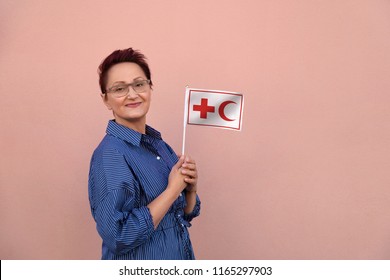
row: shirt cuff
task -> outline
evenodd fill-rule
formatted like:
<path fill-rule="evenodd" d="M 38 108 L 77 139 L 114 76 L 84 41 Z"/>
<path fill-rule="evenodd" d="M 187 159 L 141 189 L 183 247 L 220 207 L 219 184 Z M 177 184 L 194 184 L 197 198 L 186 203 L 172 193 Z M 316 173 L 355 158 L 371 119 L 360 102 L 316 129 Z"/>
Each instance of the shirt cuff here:
<path fill-rule="evenodd" d="M 200 215 L 200 209 L 201 203 L 199 198 L 197 194 L 196 197 L 196 203 L 192 212 L 188 214 L 184 214 L 183 218 L 187 221 L 190 222 L 191 222 L 192 219 Z"/>
<path fill-rule="evenodd" d="M 154 231 L 154 226 L 153 221 L 149 208 L 145 206 L 143 206 L 139 208 L 138 209 L 143 218 L 143 222 L 144 220 L 145 224 L 140 226 L 142 227 L 140 228 L 144 227 L 144 231 L 145 235 L 149 238 L 150 236 Z"/>

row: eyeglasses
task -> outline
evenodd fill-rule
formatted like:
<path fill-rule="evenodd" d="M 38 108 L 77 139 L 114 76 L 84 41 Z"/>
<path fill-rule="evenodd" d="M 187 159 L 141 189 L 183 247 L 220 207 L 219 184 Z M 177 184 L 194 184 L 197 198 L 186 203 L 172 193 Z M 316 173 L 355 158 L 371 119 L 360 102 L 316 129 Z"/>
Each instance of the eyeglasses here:
<path fill-rule="evenodd" d="M 134 82 L 127 84 L 122 84 L 116 85 L 107 90 L 107 93 L 110 93 L 113 97 L 118 98 L 125 96 L 129 93 L 129 87 L 131 86 L 133 90 L 137 93 L 142 93 L 146 91 L 149 88 L 150 80 L 138 80 Z"/>

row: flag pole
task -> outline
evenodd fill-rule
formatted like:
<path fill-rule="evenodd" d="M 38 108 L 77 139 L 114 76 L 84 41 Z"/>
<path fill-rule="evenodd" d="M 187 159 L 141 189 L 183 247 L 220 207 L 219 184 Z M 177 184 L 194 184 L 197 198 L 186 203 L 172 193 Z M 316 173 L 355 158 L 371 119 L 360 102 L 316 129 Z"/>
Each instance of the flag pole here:
<path fill-rule="evenodd" d="M 184 155 L 185 151 L 185 147 L 186 133 L 187 122 L 188 114 L 188 105 L 187 107 L 188 99 L 188 90 L 189 86 L 187 84 L 186 86 L 185 94 L 184 111 L 183 128 L 183 134 L 182 147 L 182 151 L 181 155 Z"/>

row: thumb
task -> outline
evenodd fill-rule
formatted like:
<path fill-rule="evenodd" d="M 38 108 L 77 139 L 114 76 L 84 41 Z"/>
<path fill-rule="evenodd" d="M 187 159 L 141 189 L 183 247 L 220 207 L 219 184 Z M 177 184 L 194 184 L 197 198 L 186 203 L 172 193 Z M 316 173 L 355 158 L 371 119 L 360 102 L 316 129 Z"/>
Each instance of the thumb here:
<path fill-rule="evenodd" d="M 178 161 L 175 165 L 176 168 L 179 169 L 181 167 L 185 160 L 185 156 L 183 155 L 181 155 Z"/>

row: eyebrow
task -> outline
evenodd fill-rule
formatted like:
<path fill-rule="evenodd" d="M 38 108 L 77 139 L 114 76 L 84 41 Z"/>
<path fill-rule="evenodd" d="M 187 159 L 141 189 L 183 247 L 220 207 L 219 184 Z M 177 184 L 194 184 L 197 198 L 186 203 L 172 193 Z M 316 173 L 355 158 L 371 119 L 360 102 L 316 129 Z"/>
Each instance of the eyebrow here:
<path fill-rule="evenodd" d="M 125 81 L 115 81 L 110 87 L 110 88 L 116 85 L 117 84 L 127 84 L 127 82 Z M 138 80 L 140 79 L 144 79 L 146 78 L 140 76 L 135 78 L 134 77 L 133 82 Z"/>

